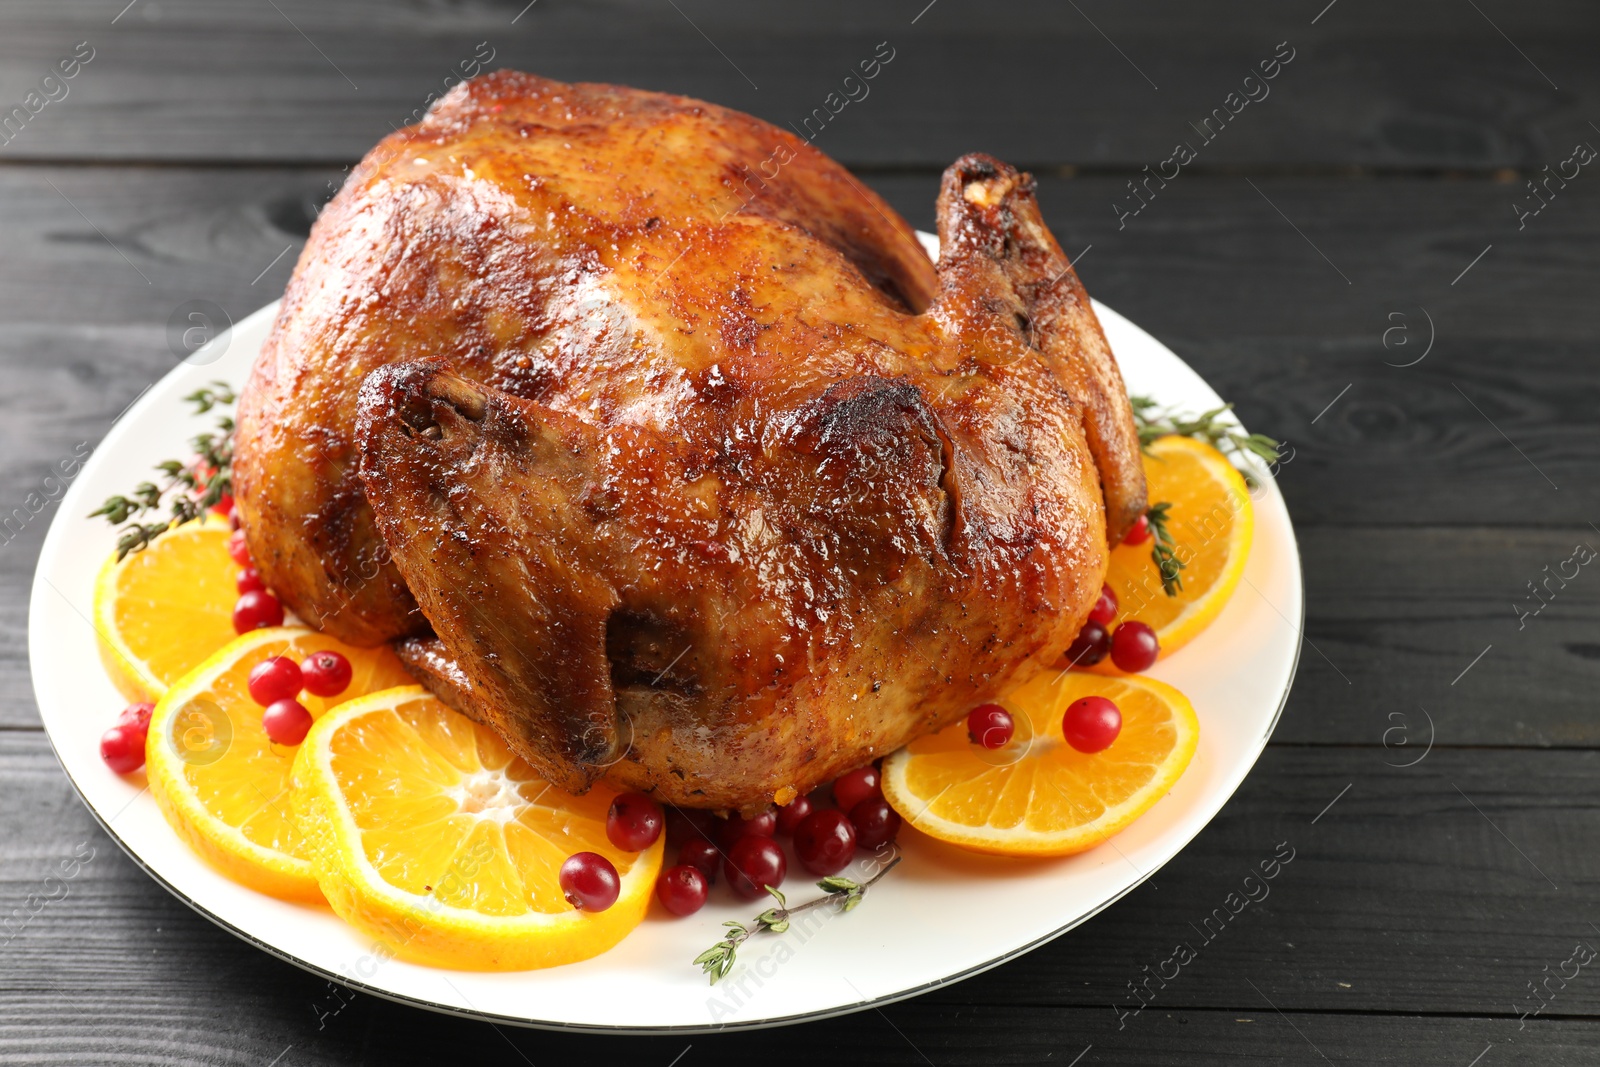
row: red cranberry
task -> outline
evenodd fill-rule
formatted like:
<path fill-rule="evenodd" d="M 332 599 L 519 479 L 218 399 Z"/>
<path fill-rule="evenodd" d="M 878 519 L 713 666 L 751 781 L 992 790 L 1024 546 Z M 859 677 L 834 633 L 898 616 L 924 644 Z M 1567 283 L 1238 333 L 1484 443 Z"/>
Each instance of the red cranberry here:
<path fill-rule="evenodd" d="M 1101 696 L 1088 696 L 1073 702 L 1066 710 L 1063 720 L 1063 730 L 1066 741 L 1076 750 L 1090 754 L 1102 751 L 1111 745 L 1120 733 L 1122 720 L 1119 709 L 1113 701 Z"/>
<path fill-rule="evenodd" d="M 558 879 L 566 900 L 576 909 L 597 912 L 604 911 L 614 904 L 620 894 L 620 878 L 614 865 L 605 857 L 593 852 L 580 852 L 567 858 L 560 867 Z"/>
<path fill-rule="evenodd" d="M 1094 606 L 1089 613 L 1089 618 L 1102 626 L 1109 626 L 1115 618 L 1119 607 L 1119 601 L 1113 589 L 1107 584 L 1103 584 L 1101 592 Z"/>
<path fill-rule="evenodd" d="M 313 724 L 313 716 L 295 699 L 282 699 L 272 703 L 265 709 L 262 719 L 263 728 L 271 741 L 279 745 L 294 746 L 300 744 Z"/>
<path fill-rule="evenodd" d="M 748 901 L 765 896 L 765 887 L 778 887 L 786 876 L 787 863 L 783 850 L 770 836 L 746 836 L 739 839 L 729 852 L 724 866 L 729 882 L 736 894 Z"/>
<path fill-rule="evenodd" d="M 622 850 L 637 852 L 650 847 L 661 835 L 664 819 L 660 806 L 650 797 L 638 792 L 619 794 L 613 801 L 608 812 L 606 823 L 607 836 L 613 845 Z"/>
<path fill-rule="evenodd" d="M 833 793 L 836 804 L 843 811 L 850 811 L 863 800 L 882 797 L 878 771 L 875 766 L 869 765 L 849 772 L 836 780 L 833 784 Z"/>
<path fill-rule="evenodd" d="M 718 828 L 717 839 L 723 849 L 730 851 L 736 843 L 746 837 L 771 838 L 776 830 L 777 817 L 772 811 L 766 811 L 748 819 L 736 814 L 731 816 Z"/>
<path fill-rule="evenodd" d="M 669 844 L 678 845 L 697 837 L 709 840 L 715 835 L 718 821 L 711 812 L 698 809 L 683 809 L 673 805 L 668 807 L 665 813 L 665 830 Z"/>
<path fill-rule="evenodd" d="M 708 884 L 714 883 L 717 871 L 723 857 L 717 846 L 705 837 L 696 837 L 685 841 L 679 849 L 678 858 L 679 864 L 692 866 L 699 870 Z"/>
<path fill-rule="evenodd" d="M 236 530 L 230 535 L 227 545 L 227 551 L 236 564 L 242 568 L 252 567 L 252 562 L 244 531 Z"/>
<path fill-rule="evenodd" d="M 100 753 L 105 763 L 117 774 L 129 774 L 139 769 L 145 763 L 145 749 L 146 731 L 131 723 L 113 725 L 103 734 L 100 743 Z"/>
<path fill-rule="evenodd" d="M 1151 536 L 1148 519 L 1145 515 L 1141 514 L 1134 525 L 1124 537 L 1123 544 L 1138 545 L 1147 542 Z"/>
<path fill-rule="evenodd" d="M 254 591 L 242 594 L 234 605 L 232 620 L 236 633 L 243 634 L 255 629 L 279 626 L 283 623 L 284 613 L 281 604 L 270 592 Z"/>
<path fill-rule="evenodd" d="M 1085 622 L 1078 635 L 1063 655 L 1063 665 L 1085 667 L 1092 666 L 1102 661 L 1111 650 L 1112 644 L 1111 636 L 1101 624 L 1092 620 Z"/>
<path fill-rule="evenodd" d="M 674 915 L 685 916 L 695 913 L 705 904 L 708 894 L 708 883 L 702 872 L 692 865 L 679 865 L 665 869 L 658 878 L 657 895 L 664 907 Z"/>
<path fill-rule="evenodd" d="M 257 570 L 252 567 L 246 567 L 240 571 L 236 578 L 236 590 L 240 595 L 251 592 L 265 591 L 266 587 Z"/>
<path fill-rule="evenodd" d="M 114 725 L 123 726 L 131 725 L 143 732 L 147 732 L 155 704 L 146 702 L 129 705 L 118 715 Z"/>
<path fill-rule="evenodd" d="M 883 798 L 866 799 L 850 810 L 850 820 L 855 829 L 857 845 L 862 848 L 872 850 L 894 839 L 900 828 L 902 819 Z"/>
<path fill-rule="evenodd" d="M 234 499 L 232 495 L 224 493 L 216 504 L 210 508 L 212 513 L 224 518 L 230 517 L 234 509 Z"/>
<path fill-rule="evenodd" d="M 830 808 L 813 811 L 795 830 L 794 839 L 795 852 L 801 864 L 809 871 L 820 876 L 833 875 L 844 869 L 852 861 L 856 845 L 856 832 L 850 818 L 839 810 Z M 874 803 L 868 799 L 864 804 Z"/>
<path fill-rule="evenodd" d="M 796 796 L 788 805 L 778 809 L 776 813 L 776 831 L 781 834 L 791 835 L 807 816 L 813 812 L 816 807 L 808 796 Z"/>
<path fill-rule="evenodd" d="M 974 708 L 967 717 L 969 740 L 973 743 L 990 750 L 1003 748 L 1013 737 L 1015 726 L 1012 716 L 999 704 L 987 703 Z"/>
<path fill-rule="evenodd" d="M 323 650 L 310 654 L 301 664 L 304 688 L 314 695 L 325 698 L 337 696 L 349 687 L 354 671 L 347 658 L 339 652 L 331 650 Z"/>
<path fill-rule="evenodd" d="M 297 697 L 303 686 L 302 668 L 291 658 L 284 656 L 275 656 L 264 660 L 251 669 L 248 678 L 248 689 L 253 700 L 258 704 L 265 707 L 281 700 L 289 700 Z"/>
<path fill-rule="evenodd" d="M 1118 626 L 1112 637 L 1111 656 L 1114 664 L 1121 670 L 1128 673 L 1137 673 L 1147 669 L 1158 659 L 1160 649 L 1159 641 L 1154 631 L 1145 622 L 1129 621 Z"/>

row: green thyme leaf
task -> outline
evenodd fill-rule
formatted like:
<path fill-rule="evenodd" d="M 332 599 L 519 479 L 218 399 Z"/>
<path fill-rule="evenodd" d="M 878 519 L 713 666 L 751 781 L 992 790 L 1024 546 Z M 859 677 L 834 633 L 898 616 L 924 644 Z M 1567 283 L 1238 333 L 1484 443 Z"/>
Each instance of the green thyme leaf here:
<path fill-rule="evenodd" d="M 110 496 L 89 517 L 104 517 L 111 525 L 120 526 L 149 512 L 159 512 L 165 503 L 172 520 L 161 523 L 133 523 L 122 530 L 117 541 L 117 560 L 141 550 L 170 527 L 199 519 L 231 493 L 235 422 L 231 417 L 222 414 L 216 421 L 217 432 L 200 433 L 191 439 L 197 458 L 188 462 L 168 458 L 153 467 L 164 476 L 164 483 L 141 482 L 127 495 Z M 226 382 L 218 381 L 183 398 L 194 404 L 198 415 L 219 406 L 233 403 L 237 397 Z"/>
<path fill-rule="evenodd" d="M 1226 404 L 1191 418 L 1180 417 L 1169 410 L 1162 410 L 1153 398 L 1138 396 L 1129 398 L 1142 448 L 1147 448 L 1156 438 L 1171 434 L 1194 437 L 1209 443 L 1220 451 L 1241 456 L 1254 456 L 1269 465 L 1281 460 L 1280 442 L 1261 434 L 1245 434 L 1236 422 L 1224 419 L 1232 410 L 1233 404 Z M 1247 465 L 1241 470 L 1248 484 L 1256 485 L 1255 476 Z"/>
<path fill-rule="evenodd" d="M 731 930 L 727 937 L 696 957 L 692 963 L 701 967 L 713 986 L 730 972 L 735 963 L 738 946 L 759 932 L 782 934 L 790 928 L 790 917 L 798 912 L 825 905 L 839 903 L 839 912 L 848 912 L 860 903 L 866 891 L 899 864 L 901 859 L 897 854 L 863 885 L 846 878 L 831 876 L 816 883 L 826 894 L 790 908 L 783 893 L 772 887 L 766 887 L 767 891 L 778 903 L 778 907 L 770 908 L 758 915 L 751 926 L 733 921 L 724 921 L 723 925 Z"/>
<path fill-rule="evenodd" d="M 202 387 L 182 399 L 195 405 L 195 414 L 203 414 L 220 404 L 231 404 L 236 398 L 229 384 L 219 380 L 212 382 L 210 387 Z"/>
<path fill-rule="evenodd" d="M 1168 527 L 1170 503 L 1162 502 L 1150 506 L 1145 515 L 1153 540 L 1151 557 L 1161 577 L 1164 592 L 1169 596 L 1175 596 L 1183 589 L 1179 572 L 1186 566 L 1176 553 L 1176 544 Z"/>
<path fill-rule="evenodd" d="M 127 520 L 136 509 L 137 505 L 123 496 L 117 495 L 106 499 L 99 508 L 89 514 L 90 518 L 105 516 L 109 522 L 115 525 L 119 525 Z"/>

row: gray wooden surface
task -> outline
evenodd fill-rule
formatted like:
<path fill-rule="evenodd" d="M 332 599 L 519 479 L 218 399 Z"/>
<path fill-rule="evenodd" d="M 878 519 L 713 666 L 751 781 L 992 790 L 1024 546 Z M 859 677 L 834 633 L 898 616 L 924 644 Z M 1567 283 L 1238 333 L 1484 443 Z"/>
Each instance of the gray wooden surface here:
<path fill-rule="evenodd" d="M 1600 1064 L 1600 978 L 1586 969 L 1525 1020 L 1530 991 L 1583 941 L 1597 945 L 1600 580 L 1585 572 L 1524 626 L 1513 605 L 1580 540 L 1600 544 L 1599 177 L 1586 169 L 1520 230 L 1513 204 L 1580 140 L 1600 145 L 1600 12 L 1590 3 L 1451 0 L 1188 4 L 1173 0 L 760 4 L 718 0 L 363 2 L 14 0 L 0 8 L 0 113 L 85 40 L 95 57 L 0 150 L 0 512 L 16 507 L 79 442 L 95 443 L 127 403 L 172 365 L 164 324 L 178 303 L 207 298 L 237 319 L 279 295 L 316 207 L 365 148 L 409 116 L 487 41 L 495 65 L 693 93 L 785 123 L 802 119 L 881 40 L 896 58 L 818 140 L 921 226 L 929 225 L 939 169 L 962 151 L 986 149 L 1036 169 L 1044 209 L 1092 292 L 1175 348 L 1258 428 L 1295 449 L 1280 479 L 1299 533 L 1307 586 L 1306 650 L 1284 720 L 1257 768 L 1219 818 L 1150 883 L 1068 936 L 995 971 L 897 1006 L 777 1032 L 670 1039 L 605 1039 L 499 1029 L 359 997 L 318 1028 L 325 983 L 237 942 L 164 893 L 102 835 L 62 774 L 40 729 L 26 666 L 26 595 L 49 511 L 0 544 L 0 917 L 0 1063 L 280 1064 L 425 1062 L 706 1064 L 729 1058 L 775 1063 Z M 1287 839 L 1298 855 L 1273 888 L 1136 1017 L 1127 990 L 1258 857 Z M 1121 228 L 1112 203 L 1285 40 L 1295 57 L 1178 178 Z M 65 898 L 18 920 L 47 873 L 77 849 L 94 853 Z"/>

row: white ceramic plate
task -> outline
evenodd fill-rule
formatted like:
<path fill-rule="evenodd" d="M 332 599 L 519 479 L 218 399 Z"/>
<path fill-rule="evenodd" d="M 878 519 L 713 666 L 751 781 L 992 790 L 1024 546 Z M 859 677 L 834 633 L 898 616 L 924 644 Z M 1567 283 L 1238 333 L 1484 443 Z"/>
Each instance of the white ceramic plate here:
<path fill-rule="evenodd" d="M 709 906 L 686 920 L 654 913 L 617 948 L 591 961 L 550 970 L 503 974 L 451 972 L 381 958 L 371 943 L 324 908 L 280 902 L 232 883 L 199 860 L 166 825 L 140 775 L 118 777 L 98 757 L 98 739 L 124 703 L 99 668 L 91 619 L 93 578 L 116 538 L 104 521 L 84 517 L 104 498 L 149 477 L 152 463 L 186 454 L 186 440 L 208 426 L 180 398 L 215 377 L 241 385 L 278 309 L 275 303 L 241 321 L 214 362 L 179 364 L 117 421 L 65 494 L 41 555 L 30 600 L 30 649 L 33 679 L 43 723 L 70 780 L 111 836 L 160 883 L 204 915 L 248 942 L 349 987 L 436 1010 L 531 1026 L 643 1033 L 768 1026 L 844 1013 L 908 997 L 993 967 L 1069 930 L 1126 894 L 1174 856 L 1215 816 L 1252 767 L 1276 723 L 1296 669 L 1302 613 L 1301 572 L 1291 520 L 1270 477 L 1255 493 L 1256 531 L 1243 585 L 1212 628 L 1150 672 L 1189 695 L 1203 723 L 1198 754 L 1173 791 L 1111 844 L 1059 861 L 1018 861 L 974 856 L 903 830 L 903 862 L 848 916 L 821 908 L 810 927 L 750 940 L 733 975 L 712 989 L 691 959 L 721 937 L 723 920 L 751 918 L 762 906 L 736 902 L 720 889 Z M 1221 404 L 1215 392 L 1173 353 L 1118 314 L 1095 305 L 1131 391 L 1195 412 Z M 796 876 L 785 887 L 794 902 L 811 897 L 809 882 Z"/>

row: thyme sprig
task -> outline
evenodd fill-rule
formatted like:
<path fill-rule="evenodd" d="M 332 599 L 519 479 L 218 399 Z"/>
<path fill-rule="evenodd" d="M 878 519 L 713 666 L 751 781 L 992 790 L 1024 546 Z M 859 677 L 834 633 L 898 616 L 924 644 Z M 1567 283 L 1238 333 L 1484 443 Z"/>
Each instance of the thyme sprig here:
<path fill-rule="evenodd" d="M 1231 453 L 1242 458 L 1254 457 L 1270 466 L 1281 461 L 1280 442 L 1263 434 L 1243 432 L 1236 422 L 1224 418 L 1233 408 L 1231 402 L 1192 417 L 1185 417 L 1145 396 L 1129 396 L 1130 402 L 1142 449 L 1148 453 L 1150 444 L 1160 437 L 1170 435 L 1190 436 L 1206 442 L 1224 454 Z M 1152 504 L 1145 514 L 1153 539 L 1151 557 L 1161 577 L 1163 590 L 1170 597 L 1183 590 L 1180 572 L 1185 565 L 1176 552 L 1177 545 L 1168 528 L 1170 502 Z M 1250 463 L 1240 464 L 1241 474 L 1251 488 L 1258 484 Z"/>
<path fill-rule="evenodd" d="M 1160 574 L 1163 590 L 1169 596 L 1175 596 L 1183 589 L 1179 572 L 1186 566 L 1176 553 L 1176 544 L 1168 527 L 1168 511 L 1173 505 L 1168 502 L 1162 502 L 1150 506 L 1145 515 L 1153 541 L 1151 557 Z"/>
<path fill-rule="evenodd" d="M 1223 418 L 1234 408 L 1231 403 L 1212 409 L 1192 418 L 1182 417 L 1169 408 L 1163 409 L 1151 397 L 1129 396 L 1142 448 L 1148 449 L 1149 444 L 1157 438 L 1166 435 L 1190 436 L 1205 441 L 1226 454 L 1231 453 L 1242 457 L 1253 456 L 1270 465 L 1281 460 L 1280 442 L 1262 434 L 1247 434 L 1234 422 Z M 1246 466 L 1241 470 L 1248 484 L 1254 486 L 1256 482 L 1250 468 Z"/>
<path fill-rule="evenodd" d="M 215 431 L 196 435 L 191 442 L 197 456 L 192 461 L 165 460 L 154 467 L 166 477 L 161 485 L 148 481 L 138 483 L 128 495 L 109 496 L 89 517 L 103 517 L 115 527 L 128 523 L 117 540 L 117 560 L 144 548 L 167 529 L 198 519 L 232 492 L 232 469 L 235 425 L 231 415 L 218 416 Z M 237 398 L 228 382 L 214 381 L 182 399 L 195 405 L 195 416 L 211 412 L 215 408 L 232 404 Z M 133 521 L 150 512 L 158 512 L 170 493 L 170 519 L 158 522 Z"/>
<path fill-rule="evenodd" d="M 864 884 L 838 876 L 828 876 L 815 884 L 825 893 L 821 897 L 790 907 L 784 894 L 775 888 L 766 887 L 769 894 L 777 900 L 777 906 L 764 911 L 748 925 L 733 920 L 723 923 L 730 930 L 726 937 L 695 958 L 693 963 L 702 967 L 713 986 L 728 974 L 734 966 L 738 948 L 751 937 L 762 932 L 781 934 L 788 930 L 791 917 L 801 912 L 827 904 L 836 904 L 841 912 L 847 912 L 859 905 L 867 889 L 880 880 L 900 862 L 901 857 L 897 856 Z"/>

